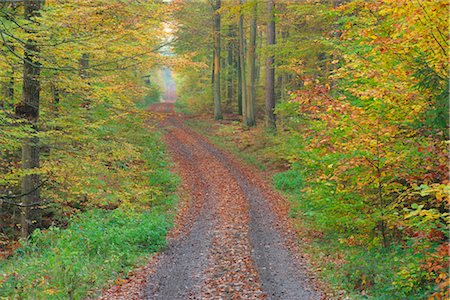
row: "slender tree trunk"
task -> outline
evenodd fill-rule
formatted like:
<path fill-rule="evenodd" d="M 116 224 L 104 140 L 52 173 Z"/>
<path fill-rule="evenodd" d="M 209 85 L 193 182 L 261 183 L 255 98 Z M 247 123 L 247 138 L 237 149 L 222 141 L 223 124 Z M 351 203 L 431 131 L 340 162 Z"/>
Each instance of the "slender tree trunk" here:
<path fill-rule="evenodd" d="M 90 63 L 88 62 L 90 61 L 89 54 L 87 53 L 83 53 L 79 61 L 80 65 L 80 71 L 79 73 L 81 78 L 85 79 L 89 77 L 88 71 Z"/>
<path fill-rule="evenodd" d="M 10 78 L 7 90 L 7 97 L 9 98 L 10 102 L 10 103 L 14 103 L 14 99 L 15 93 L 14 89 L 15 77 L 14 66 L 11 66 L 10 77 Z"/>
<path fill-rule="evenodd" d="M 287 100 L 287 92 L 289 84 L 290 78 L 289 74 L 285 71 L 283 71 L 281 75 L 281 82 L 280 89 L 281 99 L 285 100 L 286 98 Z M 287 40 L 289 36 L 289 32 L 287 28 L 283 28 L 285 29 L 282 29 L 282 37 L 283 41 L 286 41 Z"/>
<path fill-rule="evenodd" d="M 239 50 L 237 54 L 236 65 L 237 63 L 236 67 L 238 80 L 237 85 L 237 98 L 238 110 L 238 114 L 241 115 L 243 114 L 242 103 L 242 87 L 243 89 L 242 81 L 241 62 L 241 57 L 239 52 Z M 239 47 L 238 46 L 239 49 L 238 50 L 241 48 Z"/>
<path fill-rule="evenodd" d="M 274 112 L 275 104 L 275 76 L 274 59 L 274 55 L 270 54 L 266 60 L 266 126 L 269 128 L 276 129 L 276 121 Z M 274 7 L 274 0 L 268 0 L 267 4 L 268 16 L 269 18 L 267 26 L 267 43 L 268 47 L 275 45 L 276 41 L 276 37 Z"/>
<path fill-rule="evenodd" d="M 229 24 L 228 31 L 228 39 L 227 51 L 228 49 L 227 58 L 227 112 L 229 113 L 231 112 L 231 108 L 234 96 L 234 87 L 233 83 L 234 67 L 235 67 L 234 62 L 234 45 L 235 31 L 234 26 L 230 25 Z"/>
<path fill-rule="evenodd" d="M 241 10 L 239 21 L 239 57 L 241 85 L 241 97 L 242 107 L 243 123 L 246 124 L 247 116 L 248 112 L 247 105 L 248 105 L 247 98 L 247 91 L 246 58 L 245 60 L 246 54 L 246 50 L 244 28 L 244 16 Z M 243 5 L 243 0 L 240 0 L 240 4 Z"/>
<path fill-rule="evenodd" d="M 212 66 L 210 75 L 211 77 L 211 84 L 214 90 L 214 77 L 215 73 L 214 75 L 215 64 L 214 57 L 215 50 L 213 47 L 213 55 Z"/>
<path fill-rule="evenodd" d="M 258 34 L 257 45 L 258 50 L 256 53 L 256 77 L 255 82 L 256 86 L 259 86 L 259 83 L 261 78 L 261 74 L 262 62 L 261 64 L 262 59 L 262 55 L 263 37 L 263 32 L 261 31 L 260 30 Z"/>
<path fill-rule="evenodd" d="M 15 75 L 14 66 L 11 62 L 10 69 L 10 71 L 6 73 L 9 75 L 9 81 L 4 83 L 3 88 L 4 97 L 0 97 L 0 108 L 3 108 L 7 106 L 12 106 L 14 102 L 14 89 Z M 7 47 L 13 51 L 14 51 L 14 45 L 11 44 Z"/>
<path fill-rule="evenodd" d="M 277 87 L 279 99 L 285 100 L 287 98 L 287 94 L 288 76 L 286 72 L 286 71 L 281 70 L 278 75 L 277 82 L 278 89 Z M 289 35 L 289 31 L 288 24 L 283 24 L 278 28 L 280 28 L 281 44 L 282 44 L 286 43 Z M 277 4 L 277 11 L 282 15 L 286 14 L 287 7 L 286 9 L 286 4 L 282 2 L 281 2 Z"/>
<path fill-rule="evenodd" d="M 56 77 L 50 84 L 51 93 L 53 97 L 53 105 L 55 109 L 58 105 L 60 101 L 60 93 L 59 89 L 57 85 L 58 83 Z"/>
<path fill-rule="evenodd" d="M 4 83 L 2 87 L 2 97 L 0 97 L 0 109 L 5 107 L 10 106 L 14 103 L 14 71 L 12 67 L 10 73 L 9 71 L 9 76 L 10 80 L 9 81 Z"/>
<path fill-rule="evenodd" d="M 39 115 L 40 89 L 40 73 L 39 50 L 34 40 L 28 39 L 24 47 L 25 57 L 23 71 L 23 97 L 21 103 L 16 106 L 16 115 L 30 122 L 37 133 L 37 123 Z M 22 177 L 21 188 L 23 196 L 22 203 L 24 206 L 21 211 L 21 237 L 25 239 L 28 237 L 32 227 L 40 223 L 39 209 L 36 204 L 40 202 L 39 179 L 39 174 L 27 174 Z M 22 145 L 22 171 L 29 173 L 39 168 L 39 140 L 35 132 L 31 137 L 25 138 Z M 37 15 L 41 7 L 41 1 L 25 1 L 25 19 L 30 20 L 32 17 Z M 31 209 L 33 209 L 33 219 L 31 216 Z"/>
<path fill-rule="evenodd" d="M 256 90 L 255 86 L 256 78 L 256 56 L 255 56 L 257 25 L 257 0 L 254 3 L 251 21 L 250 24 L 250 34 L 249 45 L 247 53 L 248 66 L 249 66 L 248 74 L 247 89 L 248 89 L 246 102 L 247 102 L 246 109 L 246 113 L 245 126 L 255 126 L 256 122 L 254 109 L 255 103 L 255 94 Z"/>
<path fill-rule="evenodd" d="M 214 118 L 217 120 L 222 119 L 221 106 L 220 71 L 220 53 L 221 41 L 220 32 L 221 24 L 220 15 L 218 11 L 221 7 L 221 0 L 216 0 L 215 5 L 214 18 L 213 16 L 214 22 L 214 81 L 213 85 L 214 89 Z"/>

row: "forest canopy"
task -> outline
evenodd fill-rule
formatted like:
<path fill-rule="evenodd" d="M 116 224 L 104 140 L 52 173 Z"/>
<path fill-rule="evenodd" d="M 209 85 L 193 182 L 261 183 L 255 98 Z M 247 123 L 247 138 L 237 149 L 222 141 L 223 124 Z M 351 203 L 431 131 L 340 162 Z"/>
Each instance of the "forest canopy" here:
<path fill-rule="evenodd" d="M 0 0 L 0 247 L 5 258 L 1 263 L 0 297 L 20 297 L 34 289 L 42 294 L 76 298 L 91 296 L 117 273 L 126 272 L 146 254 L 160 250 L 173 220 L 177 179 L 171 172 L 158 122 L 162 116 L 145 109 L 165 97 L 160 82 L 173 73 L 177 87 L 176 111 L 193 118 L 185 123 L 272 171 L 272 184 L 290 200 L 289 217 L 304 232 L 310 254 L 333 291 L 342 291 L 356 298 L 391 299 L 447 299 L 449 287 L 448 235 L 450 191 L 448 156 L 449 136 L 449 2 L 444 0 L 283 0 L 159 0 L 137 1 L 107 0 Z M 72 285 L 44 272 L 65 270 L 68 265 L 76 266 L 68 271 L 78 285 Z M 91 263 L 94 269 L 109 259 L 111 266 L 90 277 L 85 268 Z M 84 249 L 84 238 L 92 240 L 92 249 Z M 38 270 L 48 256 L 49 270 Z M 119 235 L 108 227 L 117 225 L 124 234 Z M 105 240 L 94 224 L 102 223 Z M 85 252 L 89 254 L 87 260 L 76 260 Z M 54 251 L 73 247 L 74 252 Z M 106 255 L 99 259 L 94 248 Z"/>

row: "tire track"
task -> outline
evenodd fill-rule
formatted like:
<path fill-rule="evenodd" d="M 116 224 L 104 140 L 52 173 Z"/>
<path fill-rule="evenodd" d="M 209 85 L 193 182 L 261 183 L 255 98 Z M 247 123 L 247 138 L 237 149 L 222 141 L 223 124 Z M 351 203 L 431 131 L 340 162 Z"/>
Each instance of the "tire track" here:
<path fill-rule="evenodd" d="M 192 187 L 192 202 L 199 202 L 198 194 L 205 195 L 203 202 L 208 204 L 196 218 L 193 229 L 184 237 L 185 244 L 174 243 L 169 249 L 176 248 L 174 252 L 168 252 L 169 260 L 162 257 L 157 272 L 150 279 L 150 290 L 158 289 L 159 293 L 147 293 L 147 299 L 314 299 L 322 299 L 321 293 L 315 290 L 307 270 L 286 244 L 285 236 L 278 228 L 282 225 L 270 207 L 269 200 L 271 196 L 249 179 L 247 174 L 236 163 L 201 136 L 183 125 L 180 119 L 173 114 L 165 121 L 166 139 L 169 150 L 174 158 L 184 183 Z M 195 275 L 198 279 L 194 288 L 185 282 L 184 276 L 189 272 L 177 274 L 177 268 L 170 268 L 172 261 L 189 266 L 188 271 L 194 262 L 202 266 L 193 267 L 198 271 L 202 268 L 202 276 Z M 202 237 L 195 228 L 204 222 L 209 223 L 201 228 L 210 227 L 208 233 L 202 231 L 207 242 L 201 241 Z M 201 261 L 188 255 L 176 256 L 186 252 L 208 254 L 202 256 Z M 202 178 L 203 186 L 196 186 L 195 182 L 197 178 Z M 161 111 L 172 110 L 161 104 Z M 164 282 L 163 278 L 172 278 L 171 282 Z M 195 189 L 205 189 L 196 195 Z M 205 211 L 209 211 L 209 219 L 205 217 Z M 178 290 L 174 295 L 173 290 Z"/>

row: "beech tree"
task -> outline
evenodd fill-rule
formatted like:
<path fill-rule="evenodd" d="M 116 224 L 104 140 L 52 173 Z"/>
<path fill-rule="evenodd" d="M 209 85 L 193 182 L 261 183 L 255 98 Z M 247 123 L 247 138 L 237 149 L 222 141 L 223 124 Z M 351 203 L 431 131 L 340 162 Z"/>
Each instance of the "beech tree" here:
<path fill-rule="evenodd" d="M 244 1 L 240 0 L 240 11 L 238 27 L 239 33 L 239 67 L 240 83 L 242 103 L 242 108 L 243 122 L 244 124 L 248 114 L 247 107 L 248 103 L 247 101 L 248 97 L 247 82 L 247 77 L 246 48 L 246 40 L 244 30 L 244 22 L 243 5 Z"/>
<path fill-rule="evenodd" d="M 23 75 L 23 88 L 22 99 L 20 103 L 16 105 L 15 112 L 18 117 L 24 119 L 31 124 L 34 132 L 29 137 L 24 139 L 22 143 L 22 170 L 24 174 L 21 183 L 21 233 L 22 238 L 27 238 L 33 222 L 37 223 L 40 221 L 37 212 L 40 202 L 39 176 L 36 172 L 40 165 L 39 152 L 39 139 L 37 135 L 37 123 L 39 115 L 40 105 L 40 79 L 41 67 L 39 57 L 39 49 L 36 41 L 30 36 L 24 44 Z M 33 28 L 36 23 L 34 19 L 38 14 L 41 8 L 41 1 L 24 1 L 24 18 L 30 23 L 30 29 L 27 30 L 29 34 L 33 33 Z M 31 220 L 30 215 L 31 208 L 35 211 L 35 216 Z"/>
<path fill-rule="evenodd" d="M 250 32 L 249 40 L 247 46 L 244 24 L 244 1 L 240 0 L 239 34 L 240 70 L 241 75 L 242 93 L 242 101 L 243 123 L 246 126 L 256 126 L 255 111 L 255 93 L 256 71 L 256 57 L 255 53 L 256 49 L 256 42 L 257 34 L 256 36 L 257 24 L 257 1 L 250 2 L 252 10 L 249 30 Z"/>
<path fill-rule="evenodd" d="M 268 128 L 275 128 L 276 126 L 274 110 L 275 108 L 275 75 L 274 56 L 271 52 L 266 59 L 266 85 L 265 89 L 266 95 L 265 99 L 266 109 L 266 124 Z M 267 0 L 267 12 L 268 16 L 267 29 L 267 46 L 270 52 L 274 50 L 269 47 L 275 45 L 276 39 L 275 19 L 274 8 L 274 0 Z"/>
<path fill-rule="evenodd" d="M 3 88 L 0 108 L 1 146 L 7 151 L 1 151 L 0 201 L 7 204 L 11 224 L 20 223 L 20 234 L 25 239 L 34 228 L 41 226 L 40 212 L 46 213 L 43 198 L 57 205 L 66 199 L 76 199 L 81 192 L 93 184 L 91 177 L 79 167 L 80 157 L 74 159 L 73 148 L 79 147 L 78 156 L 88 155 L 89 142 L 80 143 L 87 136 L 93 137 L 90 131 L 104 121 L 91 114 L 93 106 L 102 107 L 111 114 L 114 110 L 117 114 L 132 113 L 134 105 L 133 98 L 138 98 L 148 91 L 141 81 L 140 73 L 150 71 L 159 61 L 158 51 L 162 46 L 162 22 L 164 15 L 165 4 L 155 1 L 127 3 L 120 1 L 95 0 L 53 1 L 30 1 L 0 1 L 0 17 L 2 24 L 0 31 L 1 43 L 0 76 Z M 74 178 L 80 185 L 61 180 L 61 178 Z M 99 159 L 91 162 L 92 170 L 101 163 Z M 16 209 L 20 209 L 20 222 L 14 218 Z M 102 150 L 98 150 L 92 157 L 102 154 Z M 152 37 L 148 37 L 149 30 L 155 33 Z M 17 75 L 21 67 L 24 76 Z M 100 197 L 99 192 L 91 197 Z"/>
<path fill-rule="evenodd" d="M 247 52 L 248 77 L 247 82 L 247 97 L 245 102 L 244 111 L 244 124 L 247 126 L 256 126 L 255 110 L 256 86 L 255 88 L 256 78 L 256 49 L 257 27 L 257 12 L 258 7 L 257 5 L 257 1 L 252 2 L 253 7 L 251 15 L 250 26 L 250 34 Z"/>
<path fill-rule="evenodd" d="M 214 118 L 217 120 L 222 119 L 221 104 L 221 84 L 220 79 L 221 65 L 221 61 L 220 57 L 221 53 L 221 19 L 219 11 L 221 7 L 221 0 L 216 0 L 214 8 L 214 32 L 213 30 L 214 38 L 214 62 L 213 64 L 214 68 L 213 72 L 214 98 Z"/>

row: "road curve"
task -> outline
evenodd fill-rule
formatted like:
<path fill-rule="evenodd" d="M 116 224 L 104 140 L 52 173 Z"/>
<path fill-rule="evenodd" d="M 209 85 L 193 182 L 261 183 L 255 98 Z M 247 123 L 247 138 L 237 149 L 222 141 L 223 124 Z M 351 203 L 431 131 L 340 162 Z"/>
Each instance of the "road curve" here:
<path fill-rule="evenodd" d="M 154 110 L 168 115 L 162 125 L 166 132 L 165 139 L 183 183 L 181 187 L 190 200 L 187 208 L 179 220 L 183 224 L 179 233 L 172 238 L 167 249 L 158 257 L 144 291 L 144 298 L 172 300 L 181 299 L 281 299 L 285 300 L 324 299 L 323 294 L 316 289 L 311 279 L 311 275 L 289 245 L 289 236 L 283 227 L 287 226 L 273 210 L 275 193 L 267 190 L 267 186 L 259 182 L 248 169 L 241 166 L 230 156 L 217 148 L 202 136 L 183 125 L 182 120 L 173 113 L 173 103 L 155 105 Z"/>

